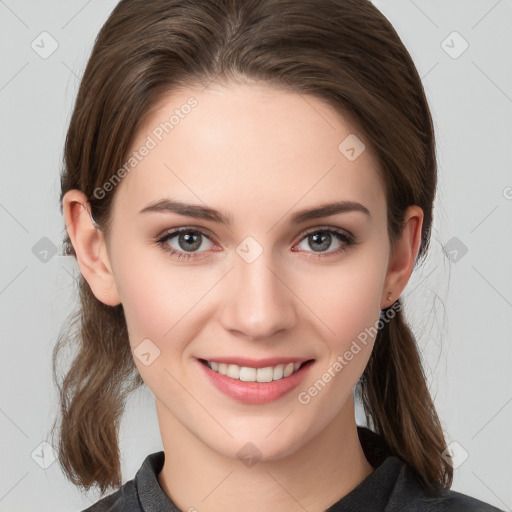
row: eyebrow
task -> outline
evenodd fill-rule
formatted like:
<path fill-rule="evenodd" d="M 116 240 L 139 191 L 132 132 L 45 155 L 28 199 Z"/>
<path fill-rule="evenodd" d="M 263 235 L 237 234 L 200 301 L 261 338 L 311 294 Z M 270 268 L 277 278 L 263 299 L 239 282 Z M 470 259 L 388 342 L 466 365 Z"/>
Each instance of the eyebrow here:
<path fill-rule="evenodd" d="M 138 213 L 143 214 L 154 212 L 163 213 L 173 213 L 194 218 L 207 220 L 231 226 L 232 222 L 232 217 L 218 210 L 202 205 L 185 203 L 180 201 L 165 198 L 152 202 L 145 207 Z M 368 216 L 371 216 L 369 211 L 365 206 L 360 203 L 352 201 L 337 201 L 339 202 L 328 203 L 298 211 L 291 216 L 290 221 L 293 224 L 299 224 L 309 220 L 334 215 L 339 213 L 343 213 L 356 211 L 361 212 Z"/>

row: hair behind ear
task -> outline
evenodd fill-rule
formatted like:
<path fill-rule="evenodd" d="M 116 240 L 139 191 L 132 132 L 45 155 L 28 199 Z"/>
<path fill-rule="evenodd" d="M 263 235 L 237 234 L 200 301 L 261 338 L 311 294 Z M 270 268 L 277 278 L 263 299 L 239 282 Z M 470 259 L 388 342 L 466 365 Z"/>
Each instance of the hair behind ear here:
<path fill-rule="evenodd" d="M 429 392 L 416 341 L 404 318 L 400 302 L 387 310 L 396 312 L 383 323 L 377 335 L 371 356 L 361 379 L 361 395 L 368 426 L 383 437 L 393 453 L 410 465 L 423 485 L 434 494 L 442 488 L 450 488 L 453 477 L 453 468 L 441 455 L 446 448 L 442 427 Z"/>
<path fill-rule="evenodd" d="M 52 358 L 54 381 L 59 390 L 60 404 L 60 434 L 56 445 L 60 463 L 71 481 L 87 490 L 94 484 L 98 484 L 102 493 L 109 487 L 119 487 L 121 483 L 120 456 L 118 442 L 118 433 L 120 421 L 128 395 L 144 382 L 134 365 L 122 306 L 108 306 L 97 300 L 85 279 L 80 274 L 79 289 L 81 307 L 68 321 L 66 328 L 62 330 L 53 351 Z M 76 344 L 78 350 L 62 383 L 58 382 L 57 363 L 62 350 L 69 344 Z M 56 419 L 51 434 L 55 434 Z"/>

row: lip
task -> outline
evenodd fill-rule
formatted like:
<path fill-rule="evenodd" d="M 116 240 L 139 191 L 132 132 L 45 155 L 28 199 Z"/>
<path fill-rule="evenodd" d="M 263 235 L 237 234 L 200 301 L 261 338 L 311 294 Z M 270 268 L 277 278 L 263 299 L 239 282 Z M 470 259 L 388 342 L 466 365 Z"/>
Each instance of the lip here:
<path fill-rule="evenodd" d="M 242 367 L 259 368 L 272 367 L 281 364 L 295 363 L 296 362 L 303 363 L 311 359 L 305 358 L 283 357 L 278 357 L 259 359 L 259 360 L 242 357 L 232 358 L 234 357 L 209 357 L 207 358 L 201 358 L 202 360 L 227 364 L 234 364 Z"/>
<path fill-rule="evenodd" d="M 309 372 L 310 368 L 315 361 L 311 359 L 291 358 L 273 358 L 257 360 L 253 360 L 245 358 L 213 358 L 207 360 L 222 363 L 260 368 L 293 362 L 306 363 L 293 374 L 276 381 L 262 383 L 258 382 L 248 382 L 237 380 L 221 374 L 212 370 L 204 363 L 205 359 L 196 359 L 199 368 L 213 385 L 218 390 L 229 397 L 241 403 L 252 405 L 259 405 L 269 403 L 279 399 L 289 393 L 301 384 Z"/>

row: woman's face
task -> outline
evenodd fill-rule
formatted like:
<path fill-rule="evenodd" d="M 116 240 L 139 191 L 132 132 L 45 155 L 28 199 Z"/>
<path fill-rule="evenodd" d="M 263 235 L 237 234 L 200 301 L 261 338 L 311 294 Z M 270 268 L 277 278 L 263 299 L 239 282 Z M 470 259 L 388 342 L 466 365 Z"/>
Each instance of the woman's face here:
<path fill-rule="evenodd" d="M 299 449 L 340 415 L 351 415 L 352 391 L 368 361 L 373 344 L 372 333 L 382 307 L 389 306 L 386 281 L 390 256 L 384 188 L 369 148 L 364 149 L 354 130 L 334 109 L 318 99 L 259 85 L 211 85 L 203 90 L 198 87 L 171 93 L 145 120 L 130 150 L 133 167 L 115 188 L 112 231 L 107 240 L 108 254 L 118 296 L 123 305 L 136 367 L 155 396 L 161 430 L 185 429 L 215 451 L 233 458 L 248 441 L 257 448 L 259 458 L 278 459 Z M 315 210 L 332 203 L 342 203 L 338 210 L 316 214 Z M 295 373 L 286 377 L 295 363 L 310 361 Z M 393 290 L 395 301 L 402 290 Z M 229 371 L 226 377 L 214 370 Z M 214 362 L 211 370 L 204 362 Z"/>

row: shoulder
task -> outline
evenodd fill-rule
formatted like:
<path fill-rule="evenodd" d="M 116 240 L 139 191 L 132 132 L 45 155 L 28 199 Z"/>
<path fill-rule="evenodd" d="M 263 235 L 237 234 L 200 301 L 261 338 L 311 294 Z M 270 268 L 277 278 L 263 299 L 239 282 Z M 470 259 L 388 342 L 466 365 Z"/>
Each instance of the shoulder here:
<path fill-rule="evenodd" d="M 502 510 L 470 496 L 450 489 L 443 491 L 436 495 L 433 495 L 425 490 L 418 481 L 410 467 L 404 464 L 401 470 L 392 494 L 386 508 L 386 512 L 392 512 L 406 510 L 409 512 L 503 512 Z"/>
<path fill-rule="evenodd" d="M 113 493 L 101 499 L 89 507 L 83 510 L 82 512 L 135 512 L 142 511 L 143 509 L 139 502 L 134 479 L 132 479 L 123 484 L 122 487 Z"/>
<path fill-rule="evenodd" d="M 135 512 L 141 510 L 143 510 L 138 500 L 134 480 L 128 480 L 121 488 L 98 501 L 89 507 L 81 511 L 84 512 L 120 512 L 124 511 L 129 512 Z"/>
<path fill-rule="evenodd" d="M 163 451 L 159 451 L 148 455 L 143 462 L 140 468 L 133 479 L 129 480 L 125 483 L 115 492 L 101 499 L 81 512 L 143 512 L 145 509 L 142 503 L 143 501 L 146 505 L 155 503 L 160 506 L 163 492 L 160 488 L 157 480 L 157 476 L 163 465 L 165 457 Z M 163 509 L 161 507 L 156 510 Z"/>
<path fill-rule="evenodd" d="M 357 428 L 360 441 L 367 459 L 375 469 L 374 476 L 370 475 L 367 480 L 369 484 L 367 488 L 373 497 L 381 496 L 385 512 L 401 512 L 405 510 L 409 512 L 503 512 L 502 510 L 468 495 L 449 489 L 445 489 L 434 495 L 423 487 L 413 469 L 401 459 L 392 453 L 382 437 L 366 427 L 358 426 Z"/>

